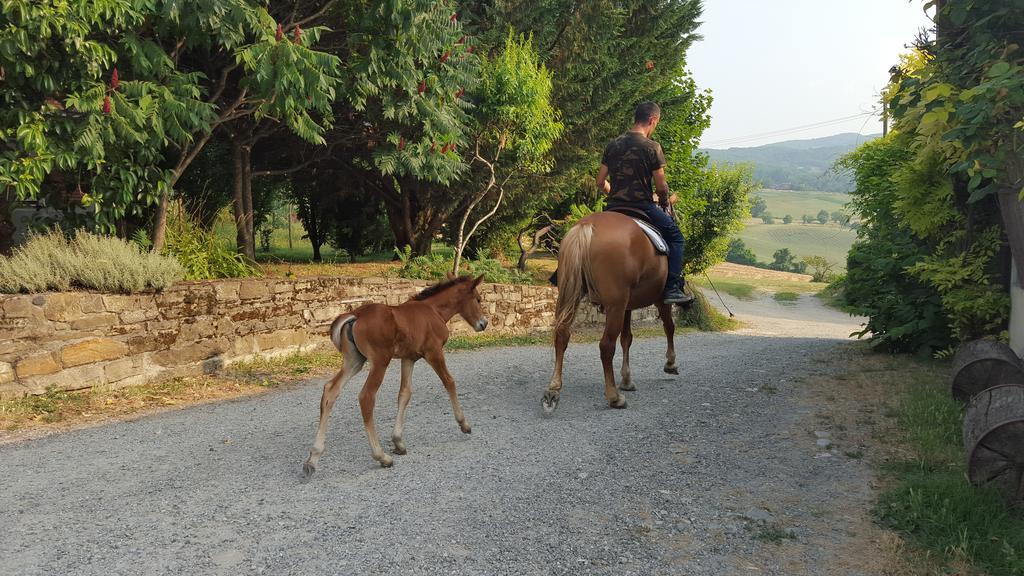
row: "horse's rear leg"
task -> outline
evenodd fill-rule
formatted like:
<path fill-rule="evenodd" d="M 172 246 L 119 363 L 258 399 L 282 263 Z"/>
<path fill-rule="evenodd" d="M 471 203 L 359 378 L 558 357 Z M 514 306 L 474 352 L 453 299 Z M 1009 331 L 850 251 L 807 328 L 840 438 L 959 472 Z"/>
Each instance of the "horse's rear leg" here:
<path fill-rule="evenodd" d="M 571 323 L 565 323 L 556 327 L 555 334 L 555 366 L 549 386 L 543 397 L 542 404 L 545 413 L 549 414 L 553 412 L 557 406 L 560 398 L 560 391 L 562 387 L 562 376 L 564 356 L 566 349 L 570 339 Z"/>
<path fill-rule="evenodd" d="M 631 311 L 626 309 L 624 322 L 620 340 L 623 353 L 623 358 L 621 372 L 621 380 L 619 388 L 624 391 L 633 391 L 637 388 L 631 383 L 630 358 L 630 349 L 633 338 L 631 327 Z"/>
<path fill-rule="evenodd" d="M 373 458 L 383 467 L 390 467 L 393 463 L 393 459 L 383 452 L 375 426 L 374 415 L 375 401 L 376 395 L 385 375 L 387 365 L 391 362 L 389 357 L 384 362 L 378 362 L 375 358 L 372 362 L 372 367 L 365 383 L 359 394 L 360 407 Z"/>
<path fill-rule="evenodd" d="M 412 394 L 411 376 L 415 360 L 409 359 L 403 359 L 401 370 L 401 383 L 398 400 L 398 413 L 392 437 L 394 448 L 394 453 L 400 455 L 406 454 L 406 447 L 403 441 L 403 433 L 405 416 L 406 410 Z"/>
<path fill-rule="evenodd" d="M 659 304 L 657 308 L 662 321 L 667 340 L 666 363 L 664 367 L 664 372 L 671 374 L 679 374 L 678 367 L 676 363 L 676 355 L 674 347 L 674 339 L 675 325 L 673 317 L 671 304 Z"/>
<path fill-rule="evenodd" d="M 350 350 L 345 356 L 343 369 L 325 384 L 320 406 L 320 420 L 313 447 L 308 458 L 303 467 L 304 475 L 309 478 L 316 470 L 317 464 L 325 449 L 325 440 L 328 420 L 336 400 L 347 382 L 361 370 L 366 359 L 354 350 Z"/>
<path fill-rule="evenodd" d="M 427 355 L 425 359 L 437 373 L 449 396 L 456 422 L 458 423 L 462 432 L 467 434 L 471 433 L 471 427 L 466 419 L 458 399 L 454 379 L 447 369 L 443 351 L 439 348 L 438 350 Z"/>
<path fill-rule="evenodd" d="M 624 396 L 620 394 L 615 382 L 613 361 L 616 343 L 622 331 L 626 315 L 625 304 L 613 304 L 606 306 L 606 321 L 605 330 L 600 343 L 600 354 L 603 367 L 605 384 L 605 396 L 611 408 L 625 408 L 627 404 Z"/>

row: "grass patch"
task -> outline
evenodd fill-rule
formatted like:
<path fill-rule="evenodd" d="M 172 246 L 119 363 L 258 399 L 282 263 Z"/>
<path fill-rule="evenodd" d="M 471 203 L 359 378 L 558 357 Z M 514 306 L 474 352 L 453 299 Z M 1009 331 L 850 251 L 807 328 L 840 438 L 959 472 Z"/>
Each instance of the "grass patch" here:
<path fill-rule="evenodd" d="M 681 326 L 707 332 L 717 332 L 733 330 L 739 327 L 740 323 L 734 319 L 727 316 L 711 305 L 702 290 L 693 290 L 692 292 L 695 297 L 695 301 L 689 308 L 680 310 L 677 314 L 677 322 Z"/>
<path fill-rule="evenodd" d="M 800 296 L 797 292 L 781 291 L 783 292 L 776 292 L 773 296 L 774 300 L 781 303 L 795 303 L 799 300 Z"/>
<path fill-rule="evenodd" d="M 755 289 L 753 285 L 732 280 L 714 280 L 714 287 L 720 292 L 725 293 L 742 300 L 749 300 L 753 299 Z"/>
<path fill-rule="evenodd" d="M 188 405 L 206 401 L 228 398 L 263 390 L 274 385 L 274 381 L 264 381 L 259 383 L 208 377 L 178 379 L 158 384 L 128 387 L 116 390 L 94 389 L 73 392 L 49 390 L 44 394 L 0 401 L 0 430 L 15 431 L 30 428 L 55 428 L 127 416 L 137 413 L 160 408 Z"/>
<path fill-rule="evenodd" d="M 911 456 L 889 467 L 896 485 L 882 495 L 875 512 L 884 525 L 907 535 L 911 542 L 937 554 L 949 563 L 967 563 L 995 575 L 1024 575 L 1024 516 L 1012 513 L 997 493 L 970 485 L 966 478 L 966 467 L 960 446 L 961 426 L 961 407 L 950 397 L 945 380 L 920 378 L 905 392 L 895 413 L 899 428 L 904 433 Z"/>
<path fill-rule="evenodd" d="M 233 364 L 227 368 L 228 374 L 257 381 L 264 379 L 269 376 L 298 379 L 340 369 L 342 365 L 342 355 L 335 351 L 315 351 L 317 352 L 299 353 L 271 358 L 262 358 Z"/>
<path fill-rule="evenodd" d="M 754 534 L 754 538 L 761 541 L 776 544 L 780 544 L 786 540 L 796 540 L 795 534 L 791 531 L 783 528 L 777 524 L 762 524 Z"/>

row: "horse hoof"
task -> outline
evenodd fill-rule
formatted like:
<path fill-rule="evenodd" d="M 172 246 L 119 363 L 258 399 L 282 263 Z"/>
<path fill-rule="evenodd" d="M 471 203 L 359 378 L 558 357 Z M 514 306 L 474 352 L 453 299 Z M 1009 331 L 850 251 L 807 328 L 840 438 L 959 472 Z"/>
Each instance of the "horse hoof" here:
<path fill-rule="evenodd" d="M 407 450 L 404 444 L 395 442 L 393 450 L 393 453 L 397 455 L 403 455 L 407 454 Z"/>
<path fill-rule="evenodd" d="M 627 402 L 625 397 L 620 395 L 618 398 L 610 402 L 609 405 L 612 408 L 619 409 L 623 409 L 627 407 Z"/>
<path fill-rule="evenodd" d="M 679 371 L 678 367 L 670 367 L 666 366 L 664 369 L 664 372 L 669 374 L 678 375 Z"/>
<path fill-rule="evenodd" d="M 464 425 L 460 425 L 460 427 L 461 431 L 465 434 L 471 434 L 472 430 L 470 424 L 469 426 L 468 423 Z"/>
<path fill-rule="evenodd" d="M 306 461 L 303 465 L 303 479 L 307 480 L 310 479 L 313 474 L 316 470 L 316 466 L 310 462 Z"/>
<path fill-rule="evenodd" d="M 551 415 L 555 410 L 559 402 L 559 393 L 549 390 L 545 392 L 542 402 L 542 406 L 545 414 Z"/>
<path fill-rule="evenodd" d="M 381 467 L 386 468 L 390 468 L 393 464 L 393 459 L 385 454 L 379 461 Z"/>
<path fill-rule="evenodd" d="M 623 382 L 625 383 L 620 384 L 619 389 L 623 391 L 635 391 L 636 389 L 635 385 L 634 385 L 630 382 L 631 383 L 627 383 Z"/>

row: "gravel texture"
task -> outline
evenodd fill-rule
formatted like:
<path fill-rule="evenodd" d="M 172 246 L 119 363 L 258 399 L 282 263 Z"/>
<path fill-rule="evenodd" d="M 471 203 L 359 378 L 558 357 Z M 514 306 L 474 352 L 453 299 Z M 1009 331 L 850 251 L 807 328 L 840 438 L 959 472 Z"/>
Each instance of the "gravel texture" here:
<path fill-rule="evenodd" d="M 326 452 L 312 481 L 300 483 L 301 465 L 313 440 L 322 380 L 252 398 L 202 406 L 0 446 L 0 574 L 305 574 L 786 574 L 870 574 L 855 557 L 866 555 L 859 533 L 871 500 L 869 464 L 819 447 L 811 404 L 795 375 L 812 378 L 834 369 L 821 360 L 846 344 L 834 337 L 854 331 L 857 322 L 805 299 L 797 304 L 757 317 L 758 303 L 738 303 L 748 327 L 735 333 L 687 335 L 677 339 L 682 375 L 663 374 L 663 339 L 637 339 L 631 361 L 637 392 L 627 392 L 628 409 L 610 410 L 604 404 L 596 343 L 570 346 L 561 403 L 553 417 L 543 417 L 540 402 L 552 363 L 550 347 L 495 348 L 448 355 L 473 434 L 461 435 L 440 383 L 425 363 L 417 363 L 405 435 L 409 453 L 384 470 L 371 459 L 355 400 L 363 376 L 348 384 L 333 415 Z M 398 366 L 395 362 L 378 398 L 377 423 L 387 449 L 396 410 Z M 813 323 L 796 320 L 815 309 Z"/>

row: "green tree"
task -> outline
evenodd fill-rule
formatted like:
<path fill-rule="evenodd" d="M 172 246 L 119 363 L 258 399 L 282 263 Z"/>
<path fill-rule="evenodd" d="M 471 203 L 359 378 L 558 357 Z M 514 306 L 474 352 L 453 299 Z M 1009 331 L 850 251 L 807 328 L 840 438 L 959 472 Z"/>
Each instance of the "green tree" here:
<path fill-rule="evenodd" d="M 809 215 L 805 214 L 802 216 L 802 220 L 805 225 L 810 223 L 814 221 L 814 218 Z"/>
<path fill-rule="evenodd" d="M 0 65 L 7 76 L 0 88 L 0 142 L 0 187 L 20 199 L 56 196 L 79 198 L 89 210 L 94 228 L 111 232 L 127 217 L 143 217 L 155 210 L 154 249 L 162 246 L 170 191 L 219 126 L 243 117 L 278 120 L 301 138 L 321 143 L 336 85 L 337 58 L 310 49 L 323 30 L 315 26 L 286 40 L 275 32 L 277 23 L 264 8 L 242 0 L 212 0 L 180 11 L 176 3 L 138 3 L 86 0 L 64 6 L 18 0 L 4 0 L 0 20 Z"/>
<path fill-rule="evenodd" d="M 822 256 L 811 256 L 802 258 L 802 262 L 812 269 L 812 282 L 831 282 L 835 279 L 834 264 Z"/>
<path fill-rule="evenodd" d="M 675 207 L 675 217 L 686 240 L 686 248 L 684 260 L 684 274 L 691 276 L 701 273 L 724 259 L 729 248 L 730 238 L 741 230 L 749 206 L 748 195 L 756 188 L 749 167 L 743 166 L 715 167 L 711 166 L 699 174 L 699 179 L 691 191 L 687 190 Z"/>
<path fill-rule="evenodd" d="M 786 214 L 783 218 L 783 223 L 786 224 L 791 224 L 793 220 L 793 218 L 790 214 Z"/>
<path fill-rule="evenodd" d="M 821 224 L 827 224 L 829 220 L 829 214 L 827 210 L 821 209 L 817 215 L 816 220 Z"/>
<path fill-rule="evenodd" d="M 734 238 L 729 241 L 728 250 L 725 259 L 728 262 L 751 266 L 757 266 L 760 264 L 757 260 L 756 256 L 745 244 L 742 239 Z"/>
<path fill-rule="evenodd" d="M 505 185 L 515 175 L 522 172 L 542 173 L 551 168 L 551 148 L 563 129 L 557 112 L 551 105 L 552 80 L 549 72 L 538 60 L 532 46 L 532 38 L 516 36 L 510 31 L 502 51 L 492 58 L 484 58 L 481 68 L 481 82 L 476 95 L 479 103 L 474 115 L 472 163 L 483 166 L 474 191 L 460 218 L 452 273 L 458 273 L 463 252 L 469 239 L 483 223 L 497 212 L 506 193 Z M 471 218 L 475 221 L 470 229 L 466 228 Z"/>
<path fill-rule="evenodd" d="M 755 218 L 760 217 L 763 213 L 767 211 L 767 201 L 761 196 L 755 195 L 751 197 L 750 206 L 750 215 Z"/>
<path fill-rule="evenodd" d="M 762 223 L 771 225 L 775 223 L 775 219 L 772 213 L 766 211 L 761 214 Z"/>

